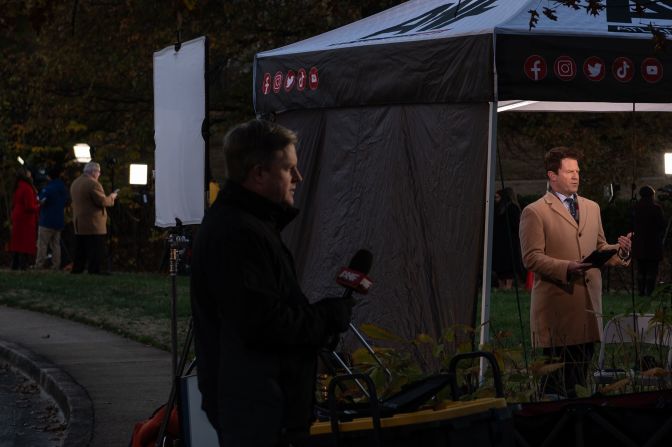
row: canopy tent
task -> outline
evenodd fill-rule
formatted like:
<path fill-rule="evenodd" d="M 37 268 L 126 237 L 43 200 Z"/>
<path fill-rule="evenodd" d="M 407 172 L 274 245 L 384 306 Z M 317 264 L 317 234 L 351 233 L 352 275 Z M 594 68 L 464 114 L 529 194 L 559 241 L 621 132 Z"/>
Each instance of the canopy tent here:
<path fill-rule="evenodd" d="M 556 22 L 542 15 L 533 30 L 529 30 L 530 10 L 539 7 L 539 0 L 415 0 L 318 36 L 256 55 L 254 65 L 254 103 L 257 114 L 275 114 L 277 121 L 300 133 L 299 166 L 306 179 L 297 191 L 297 203 L 304 211 L 286 232 L 286 240 L 296 256 L 299 273 L 308 296 L 316 298 L 334 293 L 334 274 L 358 248 L 368 248 L 375 256 L 372 274 L 376 286 L 356 312 L 356 321 L 380 324 L 407 338 L 423 332 L 436 336 L 454 323 L 471 324 L 475 317 L 480 257 L 483 253 L 482 275 L 483 293 L 482 321 L 489 316 L 491 225 L 498 106 L 506 110 L 632 110 L 634 102 L 642 110 L 664 110 L 672 97 L 672 84 L 664 79 L 671 67 L 669 54 L 655 52 L 648 23 L 663 27 L 672 25 L 672 1 L 650 5 L 642 19 L 635 17 L 627 0 L 606 1 L 606 9 L 596 16 L 558 6 Z M 480 339 L 488 339 L 486 325 Z"/>

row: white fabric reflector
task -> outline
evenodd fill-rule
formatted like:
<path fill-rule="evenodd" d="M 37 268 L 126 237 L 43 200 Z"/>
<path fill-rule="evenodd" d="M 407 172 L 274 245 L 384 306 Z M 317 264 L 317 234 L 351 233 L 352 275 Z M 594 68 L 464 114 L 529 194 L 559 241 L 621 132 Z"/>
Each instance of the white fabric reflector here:
<path fill-rule="evenodd" d="M 154 53 L 154 105 L 155 157 L 155 225 L 159 227 L 174 227 L 178 218 L 184 224 L 199 224 L 204 216 L 205 197 L 204 174 L 205 166 L 205 143 L 202 136 L 201 129 L 205 116 L 206 105 L 205 88 L 205 37 L 201 37 L 184 43 L 177 52 L 173 45 Z"/>

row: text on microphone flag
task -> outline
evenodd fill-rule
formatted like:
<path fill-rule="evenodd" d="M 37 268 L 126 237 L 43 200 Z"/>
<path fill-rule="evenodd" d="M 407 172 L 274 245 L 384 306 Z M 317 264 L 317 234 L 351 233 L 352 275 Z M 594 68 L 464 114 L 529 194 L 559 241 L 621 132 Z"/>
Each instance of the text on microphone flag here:
<path fill-rule="evenodd" d="M 355 290 L 359 293 L 366 294 L 373 282 L 364 274 L 355 270 L 343 267 L 336 278 L 338 284 L 347 288 Z"/>

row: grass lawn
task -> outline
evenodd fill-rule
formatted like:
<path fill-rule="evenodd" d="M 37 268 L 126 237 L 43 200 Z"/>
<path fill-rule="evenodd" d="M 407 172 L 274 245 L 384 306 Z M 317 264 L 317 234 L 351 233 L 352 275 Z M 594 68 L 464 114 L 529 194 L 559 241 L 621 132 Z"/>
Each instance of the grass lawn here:
<path fill-rule="evenodd" d="M 108 276 L 82 274 L 73 275 L 62 272 L 40 271 L 18 271 L 0 270 L 0 304 L 28 309 L 59 316 L 99 327 L 135 340 L 168 350 L 170 346 L 170 310 L 172 283 L 169 275 L 128 273 L 118 273 Z M 179 337 L 180 343 L 184 340 L 190 310 L 187 277 L 178 276 L 177 281 L 177 301 Z"/>
<path fill-rule="evenodd" d="M 529 323 L 530 293 L 524 290 L 520 290 L 517 297 L 515 291 L 501 291 L 493 288 L 490 311 L 491 334 L 501 331 L 511 333 L 511 339 L 520 344 L 521 336 L 520 321 L 518 309 L 519 302 L 525 336 L 525 342 L 528 347 L 530 342 Z M 603 316 L 605 324 L 607 320 L 616 315 L 632 313 L 632 298 L 630 293 L 625 291 L 611 291 L 603 293 Z M 670 306 L 670 297 L 662 293 L 652 297 L 643 297 L 635 296 L 635 310 L 641 313 L 652 312 L 660 305 Z"/>
<path fill-rule="evenodd" d="M 28 309 L 55 315 L 103 328 L 141 342 L 168 350 L 170 345 L 170 319 L 171 277 L 167 274 L 115 273 L 111 276 L 89 275 L 73 275 L 61 272 L 41 271 L 18 271 L 0 270 L 0 304 Z M 501 291 L 493 289 L 491 304 L 491 335 L 500 331 L 510 333 L 509 344 L 519 345 L 521 341 L 520 321 L 518 317 L 518 305 L 519 301 L 526 342 L 529 349 L 529 292 L 521 290 L 516 298 L 515 291 Z M 183 342 L 190 313 L 188 284 L 189 277 L 177 276 L 177 284 L 179 341 Z M 630 294 L 623 292 L 609 292 L 603 297 L 605 319 L 612 315 L 628 313 L 632 307 Z M 653 310 L 661 300 L 635 297 L 638 311 Z M 669 298 L 662 299 L 669 306 Z"/>

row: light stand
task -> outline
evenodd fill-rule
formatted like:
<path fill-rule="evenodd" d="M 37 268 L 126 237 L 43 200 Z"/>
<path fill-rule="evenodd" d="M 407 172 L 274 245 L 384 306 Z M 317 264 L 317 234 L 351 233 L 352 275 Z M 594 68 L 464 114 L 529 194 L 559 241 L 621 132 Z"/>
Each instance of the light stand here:
<path fill-rule="evenodd" d="M 169 246 L 169 273 L 171 280 L 171 370 L 172 382 L 171 389 L 160 431 L 156 443 L 156 447 L 163 446 L 166 431 L 172 410 L 175 406 L 179 406 L 178 382 L 186 363 L 186 359 L 193 339 L 192 320 L 190 319 L 185 342 L 183 347 L 182 356 L 178 359 L 177 308 L 177 278 L 181 256 L 189 245 L 190 241 L 188 237 L 184 234 L 184 228 L 180 219 L 176 218 L 176 226 L 170 232 L 167 239 Z"/>
<path fill-rule="evenodd" d="M 664 155 L 664 174 L 669 177 L 672 173 L 672 153 L 667 151 Z M 670 228 L 672 224 L 672 217 L 670 217 L 663 237 L 663 250 L 665 249 L 665 245 L 667 241 L 667 237 L 669 233 Z M 670 306 L 672 309 L 672 286 L 670 286 Z"/>
<path fill-rule="evenodd" d="M 108 234 L 108 260 L 107 271 L 112 272 L 113 256 L 114 251 L 113 249 L 114 237 L 113 239 L 115 220 L 111 218 Z M 117 161 L 115 157 L 109 156 L 105 158 L 106 169 L 108 170 L 111 184 L 111 192 L 116 191 L 115 182 L 115 168 Z M 111 209 L 111 213 L 113 209 L 115 214 L 114 218 L 119 216 L 119 214 L 116 199 L 114 205 Z"/>
<path fill-rule="evenodd" d="M 138 189 L 134 193 L 134 198 L 140 209 L 139 216 L 137 220 L 134 219 L 134 227 L 135 241 L 139 240 L 138 233 L 144 221 L 144 208 L 148 203 L 148 199 L 149 195 L 147 189 L 147 164 L 129 164 L 129 185 Z M 136 244 L 136 253 L 135 257 L 136 261 L 136 266 L 140 266 L 140 244 Z"/>

